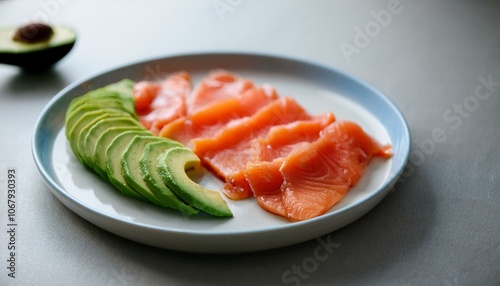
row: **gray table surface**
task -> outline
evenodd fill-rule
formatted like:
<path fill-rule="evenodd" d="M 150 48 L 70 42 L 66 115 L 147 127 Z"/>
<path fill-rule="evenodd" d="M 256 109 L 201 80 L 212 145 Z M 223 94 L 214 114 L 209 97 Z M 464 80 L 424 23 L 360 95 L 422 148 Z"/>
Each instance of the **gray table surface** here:
<path fill-rule="evenodd" d="M 42 0 L 38 1 L 0 1 L 0 25 L 5 26 L 43 19 L 72 26 L 78 31 L 79 40 L 74 50 L 51 71 L 38 75 L 25 74 L 11 66 L 0 66 L 0 191 L 0 285 L 447 285 L 499 285 L 500 279 L 500 89 L 500 1 L 443 0 L 439 1 L 384 0 L 370 1 L 252 1 L 248 0 L 146 1 L 100 1 Z M 34 125 L 41 110 L 58 91 L 77 80 L 116 66 L 147 58 L 203 51 L 267 52 L 319 62 L 346 71 L 375 86 L 396 103 L 408 121 L 412 138 L 411 160 L 403 179 L 396 186 L 395 190 L 370 212 L 350 225 L 321 238 L 336 245 L 328 259 L 308 265 L 309 273 L 301 267 L 310 262 L 320 241 L 314 240 L 275 250 L 239 255 L 211 255 L 191 254 L 154 248 L 118 237 L 89 223 L 72 212 L 56 199 L 45 185 L 33 162 L 30 143 Z M 17 171 L 17 196 L 16 279 L 7 276 L 7 171 L 12 168 Z M 444 138 L 436 138 L 435 132 L 444 132 Z"/>

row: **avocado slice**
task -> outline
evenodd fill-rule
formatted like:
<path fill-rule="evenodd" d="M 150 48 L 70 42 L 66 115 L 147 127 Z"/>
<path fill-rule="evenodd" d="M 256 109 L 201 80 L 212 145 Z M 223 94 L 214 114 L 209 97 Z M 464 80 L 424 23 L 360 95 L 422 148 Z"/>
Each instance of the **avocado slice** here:
<path fill-rule="evenodd" d="M 161 200 L 172 208 L 189 215 L 193 215 L 199 212 L 199 211 L 186 203 L 166 186 L 158 173 L 157 164 L 159 156 L 167 150 L 174 147 L 182 147 L 181 143 L 167 139 L 156 142 L 147 143 L 139 163 L 140 171 L 143 179 L 151 191 Z"/>
<path fill-rule="evenodd" d="M 0 28 L 0 63 L 17 66 L 21 67 L 28 70 L 42 70 L 48 68 L 68 54 L 75 44 L 76 40 L 76 33 L 70 28 L 60 25 L 50 26 L 40 23 L 32 23 L 21 27 L 8 27 Z"/>
<path fill-rule="evenodd" d="M 159 199 L 149 188 L 142 176 L 139 165 L 146 144 L 152 142 L 164 140 L 163 138 L 156 136 L 135 136 L 126 148 L 121 158 L 122 174 L 126 182 L 136 190 L 140 194 L 151 202 L 162 207 L 171 207 Z"/>
<path fill-rule="evenodd" d="M 103 113 L 118 113 L 122 112 L 123 116 L 127 116 L 134 117 L 130 113 L 123 111 L 123 104 L 117 101 L 104 101 L 98 104 L 96 103 L 92 103 L 84 104 L 79 107 L 66 117 L 65 122 L 66 129 L 65 132 L 66 136 L 69 137 L 69 133 L 75 124 L 85 115 L 91 112 Z"/>
<path fill-rule="evenodd" d="M 127 79 L 125 79 L 120 81 L 89 92 L 81 96 L 72 99 L 66 112 L 65 121 L 67 137 L 71 128 L 79 118 L 88 112 L 92 111 L 96 111 L 100 109 L 117 109 L 129 114 L 138 119 L 135 109 L 133 90 L 134 82 Z"/>
<path fill-rule="evenodd" d="M 72 112 L 83 104 L 88 102 L 95 103 L 101 100 L 115 100 L 120 102 L 124 107 L 124 111 L 132 114 L 136 117 L 135 110 L 135 105 L 133 91 L 134 82 L 128 79 L 124 79 L 120 81 L 89 92 L 82 96 L 72 99 L 66 112 L 66 117 L 68 117 Z"/>
<path fill-rule="evenodd" d="M 73 152 L 79 161 L 83 162 L 77 148 L 78 140 L 81 130 L 82 129 L 94 120 L 100 116 L 104 116 L 108 113 L 103 110 L 97 110 L 90 112 L 86 113 L 79 117 L 74 124 L 70 126 L 66 125 L 66 135 L 69 142 L 71 148 Z"/>
<path fill-rule="evenodd" d="M 127 131 L 139 131 L 143 135 L 152 135 L 154 134 L 146 130 L 142 127 L 123 126 L 119 127 L 111 127 L 104 131 L 100 137 L 96 140 L 95 147 L 93 158 L 93 166 L 95 171 L 104 178 L 108 180 L 106 169 L 106 159 L 105 155 L 108 147 L 115 138 L 119 135 Z"/>
<path fill-rule="evenodd" d="M 189 178 L 186 170 L 196 169 L 200 168 L 200 159 L 190 150 L 179 143 L 172 140 L 156 136 L 141 125 L 135 110 L 133 91 L 134 82 L 126 79 L 121 81 L 87 93 L 72 100 L 66 112 L 65 126 L 67 138 L 76 157 L 85 165 L 89 167 L 106 179 L 123 194 L 141 200 L 152 203 L 161 207 L 174 209 L 188 215 L 193 215 L 201 211 L 220 217 L 233 217 L 232 213 L 219 192 L 207 190 Z"/>
<path fill-rule="evenodd" d="M 201 167 L 200 159 L 189 149 L 185 147 L 174 147 L 161 154 L 158 159 L 158 172 L 166 185 L 182 199 L 189 204 L 198 209 L 215 216 L 226 217 L 232 217 L 233 215 L 227 204 L 219 192 L 206 189 L 190 179 L 185 170 L 195 169 Z"/>
<path fill-rule="evenodd" d="M 97 140 L 99 139 L 103 132 L 111 127 L 121 127 L 121 126 L 130 128 L 134 127 L 141 128 L 141 127 L 145 130 L 138 121 L 129 116 L 117 116 L 103 119 L 91 126 L 86 135 L 84 139 L 79 142 L 79 144 L 83 143 L 83 149 L 81 153 L 82 157 L 87 163 L 90 167 L 94 168 L 94 154 Z M 82 133 L 86 132 L 83 129 Z"/>
<path fill-rule="evenodd" d="M 123 116 L 123 112 L 111 112 L 104 110 L 99 110 L 95 111 L 89 112 L 81 116 L 71 128 L 69 134 L 68 140 L 73 151 L 75 155 L 84 165 L 89 166 L 84 159 L 82 150 L 83 150 L 82 142 L 84 138 L 90 127 L 91 127 L 102 119 L 115 116 L 116 117 Z"/>
<path fill-rule="evenodd" d="M 124 152 L 132 140 L 137 136 L 141 136 L 150 135 L 150 131 L 127 131 L 121 133 L 113 139 L 107 148 L 105 154 L 106 170 L 107 176 L 112 185 L 119 189 L 123 194 L 137 198 L 145 201 L 149 201 L 138 193 L 133 187 L 128 184 L 123 175 L 122 168 L 121 160 Z"/>

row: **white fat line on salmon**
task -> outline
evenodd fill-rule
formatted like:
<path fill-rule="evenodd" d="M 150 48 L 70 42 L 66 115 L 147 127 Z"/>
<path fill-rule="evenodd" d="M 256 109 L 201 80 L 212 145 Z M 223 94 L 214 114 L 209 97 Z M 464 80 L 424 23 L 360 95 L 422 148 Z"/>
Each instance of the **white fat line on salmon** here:
<path fill-rule="evenodd" d="M 338 46 L 347 62 L 349 63 L 353 60 L 351 58 L 353 54 L 360 54 L 364 48 L 365 48 L 370 44 L 372 39 L 376 37 L 381 33 L 382 29 L 386 27 L 391 23 L 393 15 L 401 14 L 403 7 L 399 0 L 391 0 L 387 2 L 386 9 L 383 9 L 377 12 L 373 10 L 369 12 L 373 19 L 369 21 L 364 25 L 363 29 L 356 27 L 353 29 L 355 33 L 353 38 L 352 45 L 344 41 Z"/>
<path fill-rule="evenodd" d="M 281 277 L 283 283 L 288 284 L 294 283 L 295 286 L 301 285 L 301 282 L 308 279 L 312 273 L 318 269 L 320 262 L 323 262 L 330 258 L 333 252 L 340 247 L 339 243 L 332 242 L 331 235 L 328 235 L 325 240 L 321 237 L 317 238 L 316 240 L 318 243 L 313 252 L 313 255 L 305 258 L 302 261 L 299 265 L 295 264 L 283 273 Z"/>
<path fill-rule="evenodd" d="M 479 82 L 474 89 L 474 94 L 466 96 L 461 102 L 452 104 L 452 106 L 444 111 L 442 118 L 445 123 L 450 124 L 450 130 L 455 131 L 462 125 L 464 121 L 471 117 L 472 112 L 478 110 L 482 102 L 489 99 L 493 93 L 500 91 L 500 81 L 493 81 L 493 76 L 491 73 L 486 77 L 479 75 L 477 78 Z M 416 147 L 410 153 L 409 160 L 398 182 L 403 182 L 415 172 L 416 168 L 422 165 L 428 157 L 435 153 L 437 144 L 443 143 L 448 139 L 447 130 L 437 127 L 431 131 L 431 135 L 428 137 L 415 144 Z"/>

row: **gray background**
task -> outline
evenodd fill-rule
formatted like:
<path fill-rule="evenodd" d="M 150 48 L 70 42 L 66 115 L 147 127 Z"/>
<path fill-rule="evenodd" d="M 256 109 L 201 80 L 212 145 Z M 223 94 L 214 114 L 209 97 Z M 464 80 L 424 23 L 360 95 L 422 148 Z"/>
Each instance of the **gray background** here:
<path fill-rule="evenodd" d="M 499 177 L 500 149 L 500 86 L 490 86 L 490 97 L 480 100 L 475 92 L 481 77 L 500 83 L 500 1 L 418 1 L 402 0 L 388 22 L 373 31 L 364 43 L 356 42 L 357 28 L 363 31 L 375 20 L 372 12 L 386 10 L 391 1 L 236 1 L 222 0 L 218 2 L 233 4 L 232 9 L 221 14 L 216 11 L 213 1 L 99 1 L 44 0 L 40 1 L 0 1 L 0 26 L 12 25 L 45 18 L 54 23 L 66 23 L 78 31 L 79 39 L 75 49 L 50 72 L 38 76 L 24 74 L 14 67 L 0 66 L 0 129 L 3 135 L 0 141 L 0 261 L 6 261 L 6 169 L 15 168 L 18 174 L 18 195 L 17 279 L 8 278 L 4 262 L 0 262 L 0 285 L 366 285 L 498 285 L 500 278 L 500 181 Z M 204 51 L 270 52 L 323 63 L 350 73 L 375 86 L 395 102 L 407 119 L 412 135 L 412 154 L 409 168 L 393 192 L 365 216 L 342 229 L 320 238 L 336 246 L 326 260 L 311 265 L 314 250 L 322 244 L 315 240 L 276 250 L 240 255 L 197 255 L 158 249 L 123 239 L 98 228 L 73 213 L 57 200 L 46 187 L 33 162 L 30 148 L 33 126 L 41 110 L 56 93 L 69 84 L 84 77 L 132 61 L 173 54 Z M 305 263 L 311 271 L 293 281 L 283 280 L 282 275 Z M 357 48 L 356 52 L 347 57 L 340 48 L 347 45 Z M 445 138 L 432 138 L 435 132 L 444 132 Z M 480 93 L 489 92 L 483 85 Z"/>

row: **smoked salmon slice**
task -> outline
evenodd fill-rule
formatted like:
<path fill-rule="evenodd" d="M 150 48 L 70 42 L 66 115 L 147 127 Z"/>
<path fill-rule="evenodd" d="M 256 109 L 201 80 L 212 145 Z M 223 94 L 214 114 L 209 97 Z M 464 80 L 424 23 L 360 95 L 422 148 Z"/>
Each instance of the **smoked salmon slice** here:
<path fill-rule="evenodd" d="M 137 113 L 145 113 L 151 110 L 150 106 L 153 101 L 157 95 L 161 87 L 160 83 L 146 81 L 142 81 L 136 83 L 133 90 L 135 103 L 135 108 Z"/>
<path fill-rule="evenodd" d="M 191 139 L 212 137 L 222 129 L 226 124 L 232 120 L 246 117 L 252 115 L 258 110 L 272 101 L 279 98 L 274 88 L 268 85 L 264 85 L 260 87 L 252 87 L 241 94 L 230 98 L 220 100 L 202 108 L 188 116 L 179 118 L 164 126 L 160 132 L 160 136 L 169 138 L 180 142 L 188 147 L 191 147 Z"/>
<path fill-rule="evenodd" d="M 255 86 L 251 80 L 242 78 L 226 70 L 214 70 L 206 78 L 201 81 L 191 95 L 187 98 L 187 107 L 188 105 L 187 113 L 192 114 L 208 105 L 228 98 L 237 97 L 245 91 Z"/>
<path fill-rule="evenodd" d="M 246 198 L 252 196 L 253 194 L 242 172 L 245 168 L 247 163 L 256 161 L 259 157 L 260 150 L 253 139 L 266 136 L 271 127 L 278 125 L 285 124 L 299 120 L 308 120 L 312 118 L 293 98 L 283 97 L 273 101 L 259 110 L 251 116 L 231 121 L 213 138 L 196 138 L 191 141 L 193 150 L 212 171 L 226 182 L 223 191 L 229 198 L 237 200 Z"/>
<path fill-rule="evenodd" d="M 281 166 L 284 160 L 284 157 L 280 157 L 270 161 L 265 161 L 247 165 L 245 172 L 245 176 L 250 187 L 260 207 L 261 207 L 267 211 L 283 217 L 287 217 L 287 215 L 281 194 L 281 187 L 283 183 L 283 178 L 280 171 Z"/>
<path fill-rule="evenodd" d="M 257 138 L 260 152 L 259 157 L 259 161 L 271 161 L 277 158 L 284 157 L 288 155 L 296 145 L 302 142 L 312 142 L 318 139 L 321 131 L 329 124 L 335 121 L 335 116 L 330 112 L 316 116 L 309 120 L 300 120 L 286 124 L 272 127 L 269 131 L 265 138 Z"/>
<path fill-rule="evenodd" d="M 154 133 L 158 135 L 163 126 L 178 118 L 186 115 L 186 97 L 191 91 L 191 84 L 189 75 L 185 72 L 180 72 L 168 76 L 164 81 L 160 83 L 144 81 L 137 83 L 134 87 L 134 95 L 136 108 L 141 124 Z"/>
<path fill-rule="evenodd" d="M 266 137 L 258 139 L 258 143 L 260 148 L 260 161 L 249 163 L 244 171 L 244 175 L 250 187 L 260 206 L 269 212 L 286 217 L 285 211 L 281 196 L 281 186 L 284 182 L 280 172 L 280 168 L 286 156 L 299 144 L 306 142 L 314 142 L 319 138 L 323 129 L 335 120 L 333 113 L 327 113 L 322 115 L 316 116 L 313 120 L 305 121 L 297 121 L 284 125 L 273 127 L 269 132 Z"/>
<path fill-rule="evenodd" d="M 246 194 L 243 198 L 255 196 L 250 185 L 246 171 L 249 165 L 257 161 L 268 160 L 272 160 L 280 157 L 292 150 L 294 145 L 304 141 L 312 141 L 318 138 L 320 131 L 335 119 L 332 113 L 327 113 L 315 117 L 309 120 L 298 120 L 291 123 L 281 125 L 273 126 L 265 137 L 258 137 L 252 140 L 246 145 L 248 149 L 238 149 L 238 151 L 247 154 L 255 154 L 247 158 L 246 165 L 242 168 L 233 172 L 229 175 L 225 176 L 226 183 L 224 186 L 224 191 L 226 195 L 237 196 L 242 193 Z M 291 135 L 287 138 L 281 137 L 281 135 Z"/>
<path fill-rule="evenodd" d="M 261 178 L 249 177 L 249 183 L 256 195 L 260 206 L 271 212 L 286 217 L 292 221 L 299 221 L 315 217 L 324 213 L 336 204 L 345 196 L 349 189 L 356 185 L 363 173 L 370 159 L 375 156 L 387 158 L 393 154 L 389 145 L 382 146 L 364 132 L 360 126 L 352 122 L 344 121 L 342 122 L 333 122 L 322 131 L 319 139 L 311 143 L 306 142 L 296 145 L 289 155 L 284 158 L 278 159 L 271 162 L 265 162 L 252 166 L 246 172 L 256 172 L 256 177 L 264 171 L 270 174 L 281 173 L 281 179 L 273 178 L 272 184 L 263 184 Z"/>
<path fill-rule="evenodd" d="M 163 82 L 138 82 L 134 87 L 135 105 L 137 113 L 142 124 L 157 135 L 178 141 L 192 149 L 207 168 L 224 181 L 223 193 L 230 199 L 239 200 L 254 196 L 261 207 L 267 211 L 293 221 L 301 221 L 322 215 L 343 199 L 349 190 L 356 185 L 362 176 L 368 163 L 373 157 L 388 158 L 392 156 L 391 145 L 381 145 L 355 123 L 347 121 L 338 122 L 331 112 L 312 116 L 292 97 L 279 97 L 275 89 L 269 85 L 256 86 L 252 81 L 225 70 L 214 70 L 191 91 L 191 79 L 185 71 L 168 76 Z"/>

